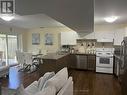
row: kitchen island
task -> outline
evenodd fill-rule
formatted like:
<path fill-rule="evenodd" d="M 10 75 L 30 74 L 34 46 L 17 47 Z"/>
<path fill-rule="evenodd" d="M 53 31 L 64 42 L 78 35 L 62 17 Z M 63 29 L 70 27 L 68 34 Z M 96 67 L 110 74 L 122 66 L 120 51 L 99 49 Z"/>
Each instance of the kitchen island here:
<path fill-rule="evenodd" d="M 39 73 L 41 77 L 43 75 L 47 72 L 52 71 L 57 72 L 61 69 L 65 67 L 69 67 L 69 58 L 70 54 L 68 53 L 59 54 L 55 53 L 50 53 L 42 57 L 43 61 L 43 64 L 40 64 L 39 69 Z"/>
<path fill-rule="evenodd" d="M 43 56 L 43 60 L 49 60 L 47 59 L 54 60 L 58 60 L 70 54 L 68 53 L 60 53 L 62 54 L 54 53 L 48 53 L 47 55 Z"/>
<path fill-rule="evenodd" d="M 58 54 L 56 53 L 50 53 L 48 54 L 44 56 L 43 56 L 42 60 L 43 58 L 43 64 L 40 64 L 39 69 L 40 76 L 41 76 L 47 72 L 52 71 L 56 72 L 65 67 L 67 67 L 73 69 L 78 69 L 87 70 L 91 70 L 95 71 L 96 67 L 96 55 L 94 54 L 76 53 L 71 54 L 69 53 Z"/>

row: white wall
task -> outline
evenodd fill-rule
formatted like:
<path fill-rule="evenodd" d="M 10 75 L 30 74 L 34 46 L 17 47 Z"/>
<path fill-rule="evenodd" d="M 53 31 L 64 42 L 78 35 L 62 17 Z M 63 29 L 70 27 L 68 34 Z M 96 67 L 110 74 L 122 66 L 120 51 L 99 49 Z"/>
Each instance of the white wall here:
<path fill-rule="evenodd" d="M 23 36 L 25 36 L 24 32 L 25 33 L 29 30 L 26 29 L 14 27 L 12 27 L 4 25 L 0 25 L 0 33 L 5 34 L 10 34 L 17 35 L 17 34 L 23 37 L 20 39 L 22 43 L 22 45 L 21 46 L 24 51 L 26 50 L 26 42 L 25 44 L 26 39 L 24 38 L 27 38 Z M 20 42 L 20 44 L 21 44 L 21 43 Z"/>
<path fill-rule="evenodd" d="M 11 34 L 21 34 L 26 31 L 28 30 L 26 29 L 20 28 L 7 26 L 3 25 L 0 25 L 0 33 Z"/>

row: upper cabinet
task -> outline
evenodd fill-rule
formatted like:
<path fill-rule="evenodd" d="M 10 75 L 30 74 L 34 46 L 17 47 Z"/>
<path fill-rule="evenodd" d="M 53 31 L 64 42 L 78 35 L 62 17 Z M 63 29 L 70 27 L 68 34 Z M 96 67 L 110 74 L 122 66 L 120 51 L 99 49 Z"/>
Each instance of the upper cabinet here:
<path fill-rule="evenodd" d="M 125 38 L 126 30 L 125 28 L 120 28 L 122 29 L 118 29 L 111 31 L 103 32 L 105 31 L 101 32 L 95 32 L 95 37 L 97 40 L 97 42 L 114 42 L 114 45 L 121 45 L 121 41 L 122 43 L 124 36 Z"/>
<path fill-rule="evenodd" d="M 95 37 L 97 40 L 97 42 L 113 42 L 114 34 L 114 32 L 110 31 L 111 32 L 106 31 L 104 32 L 95 32 Z"/>
<path fill-rule="evenodd" d="M 121 45 L 121 41 L 122 42 L 124 37 L 127 36 L 127 31 L 126 33 L 127 29 L 127 28 L 122 28 L 118 29 L 106 30 L 108 31 L 104 30 L 106 31 L 102 30 L 104 31 L 97 31 L 90 33 L 86 35 L 81 34 L 83 35 L 78 35 L 77 32 L 61 32 L 61 45 L 76 45 L 77 43 L 76 44 L 76 39 L 80 39 L 80 36 L 83 36 L 84 39 L 97 39 L 97 42 L 114 42 L 114 45 Z"/>
<path fill-rule="evenodd" d="M 78 34 L 75 32 L 61 32 L 61 45 L 76 45 L 77 43 L 76 42 L 77 37 L 78 39 Z"/>
<path fill-rule="evenodd" d="M 115 31 L 114 32 L 114 45 L 121 45 L 121 41 L 122 42 L 124 37 L 125 37 L 126 32 L 124 28 L 123 29 L 119 29 Z"/>

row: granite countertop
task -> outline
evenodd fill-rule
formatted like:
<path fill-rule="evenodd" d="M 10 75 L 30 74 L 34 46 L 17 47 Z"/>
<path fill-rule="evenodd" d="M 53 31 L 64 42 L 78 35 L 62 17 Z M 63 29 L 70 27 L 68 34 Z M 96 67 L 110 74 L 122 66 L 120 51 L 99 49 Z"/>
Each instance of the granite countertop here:
<path fill-rule="evenodd" d="M 48 54 L 43 56 L 42 58 L 45 59 L 50 59 L 57 60 L 69 54 L 69 53 L 58 54 L 56 53 L 48 53 Z"/>
<path fill-rule="evenodd" d="M 97 55 L 95 54 L 91 54 L 93 53 L 89 54 L 91 53 L 72 53 L 70 54 L 82 55 Z"/>

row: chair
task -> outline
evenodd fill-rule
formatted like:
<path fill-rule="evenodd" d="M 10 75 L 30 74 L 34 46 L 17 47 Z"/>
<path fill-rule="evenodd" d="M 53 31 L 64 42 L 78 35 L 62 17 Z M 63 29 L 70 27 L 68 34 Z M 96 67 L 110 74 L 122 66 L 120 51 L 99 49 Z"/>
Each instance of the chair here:
<path fill-rule="evenodd" d="M 32 54 L 32 53 L 25 52 L 17 51 L 16 52 L 16 57 L 18 62 L 21 67 L 19 71 L 24 71 L 29 72 L 30 70 L 30 72 L 34 71 L 38 68 L 38 64 L 37 66 L 38 62 L 38 61 L 35 62 L 32 57 L 33 57 Z"/>
<path fill-rule="evenodd" d="M 33 56 L 33 62 L 36 62 L 35 66 L 36 65 L 38 68 L 39 64 L 43 64 L 43 62 L 42 58 L 43 54 L 39 54 L 35 55 L 31 55 Z"/>
<path fill-rule="evenodd" d="M 31 72 L 35 71 L 38 67 L 38 63 L 39 65 L 38 61 L 34 61 L 33 58 L 32 53 L 24 52 L 25 62 L 24 66 L 26 71 L 30 71 Z"/>
<path fill-rule="evenodd" d="M 19 71 L 20 71 L 24 70 L 24 66 L 25 60 L 24 53 L 18 50 L 16 52 L 16 58 L 19 65 L 21 67 Z"/>
<path fill-rule="evenodd" d="M 5 61 L 3 61 L 3 51 L 0 51 L 0 77 L 1 77 L 5 76 L 9 74 L 9 66 L 7 66 Z"/>

